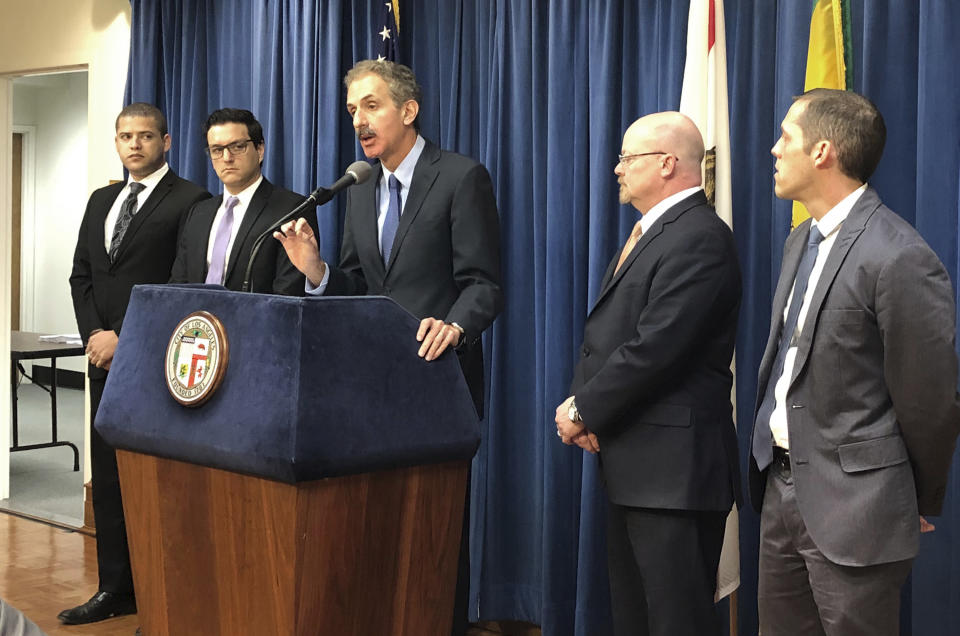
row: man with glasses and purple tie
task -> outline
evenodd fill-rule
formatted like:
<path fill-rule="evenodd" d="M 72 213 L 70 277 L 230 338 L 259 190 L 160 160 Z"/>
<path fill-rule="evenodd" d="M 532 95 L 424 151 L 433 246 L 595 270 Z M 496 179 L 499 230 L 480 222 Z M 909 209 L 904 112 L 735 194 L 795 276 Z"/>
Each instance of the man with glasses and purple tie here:
<path fill-rule="evenodd" d="M 765 635 L 893 636 L 899 633 L 900 592 L 919 548 L 919 533 L 934 529 L 921 515 L 939 515 L 960 420 L 956 389 L 958 368 L 955 350 L 955 301 L 947 270 L 916 230 L 882 203 L 878 193 L 866 184 L 882 156 L 887 131 L 881 113 L 867 98 L 848 91 L 815 89 L 795 99 L 781 125 L 781 136 L 774 146 L 776 197 L 802 202 L 811 216 L 787 237 L 779 281 L 774 295 L 771 328 L 759 370 L 756 412 L 749 462 L 751 501 L 761 514 L 758 598 L 760 631 Z"/>
<path fill-rule="evenodd" d="M 209 114 L 204 127 L 206 150 L 213 167 L 224 187 L 224 195 L 196 204 L 190 212 L 182 231 L 170 283 L 217 283 L 231 290 L 240 291 L 253 244 L 261 233 L 300 203 L 305 197 L 274 185 L 261 174 L 265 145 L 262 127 L 249 110 L 224 108 Z M 264 242 L 253 264 L 250 291 L 288 295 L 304 295 L 304 276 L 294 267 L 278 242 L 271 240 Z M 315 214 L 307 214 L 311 226 L 316 227 Z"/>
<path fill-rule="evenodd" d="M 176 253 L 179 230 L 191 205 L 210 196 L 202 187 L 178 177 L 164 160 L 171 142 L 163 112 L 151 104 L 135 103 L 124 108 L 116 119 L 116 149 L 130 179 L 98 189 L 91 195 L 79 231 L 70 283 L 78 328 L 86 347 L 91 407 L 90 422 L 94 422 L 133 286 L 137 284 L 163 283 L 168 281 Z M 91 462 L 94 516 L 97 530 L 98 591 L 88 602 L 59 613 L 59 619 L 65 624 L 85 624 L 136 612 L 136 607 L 115 452 L 91 426 Z"/>

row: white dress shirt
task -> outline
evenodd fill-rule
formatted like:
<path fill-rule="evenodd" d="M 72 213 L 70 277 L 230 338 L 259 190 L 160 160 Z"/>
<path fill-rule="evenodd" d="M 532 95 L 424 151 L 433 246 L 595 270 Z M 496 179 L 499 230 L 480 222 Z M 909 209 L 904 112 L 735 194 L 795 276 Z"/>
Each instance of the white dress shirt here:
<path fill-rule="evenodd" d="M 206 257 L 207 268 L 209 268 L 214 248 L 215 240 L 218 229 L 224 218 L 227 199 L 232 196 L 237 197 L 239 201 L 233 209 L 233 222 L 230 239 L 226 251 L 226 258 L 228 262 L 235 240 L 247 209 L 253 196 L 263 179 L 262 173 L 256 181 L 236 195 L 232 195 L 225 191 L 219 208 L 214 219 L 208 239 L 208 247 Z M 223 270 L 226 274 L 226 265 Z"/>
<path fill-rule="evenodd" d="M 642 215 L 640 222 L 642 231 L 644 233 L 648 232 L 653 225 L 665 212 L 678 203 L 702 189 L 701 186 L 695 186 L 670 195 L 653 206 L 649 211 Z"/>
<path fill-rule="evenodd" d="M 152 193 L 156 186 L 169 170 L 169 166 L 165 162 L 160 168 L 146 177 L 140 180 L 131 177 L 121 190 L 110 209 L 105 219 L 104 228 L 104 243 L 105 249 L 109 254 L 113 233 L 124 201 L 130 193 L 130 181 L 136 181 L 145 187 L 137 194 L 137 210 L 139 210 Z"/>
<path fill-rule="evenodd" d="M 381 241 L 384 223 L 389 207 L 389 177 L 395 174 L 400 186 L 401 208 L 400 212 L 401 216 L 406 203 L 415 168 L 425 146 L 425 141 L 423 137 L 418 135 L 414 145 L 398 166 L 396 170 L 391 172 L 381 163 L 382 173 L 377 188 L 377 194 L 379 201 L 379 207 L 377 220 L 378 230 L 378 246 Z M 305 283 L 305 290 L 308 295 L 323 295 L 329 282 L 330 266 L 328 263 L 323 278 L 315 288 L 308 278 Z M 317 237 L 319 250 L 319 237 Z"/>
<path fill-rule="evenodd" d="M 804 294 L 797 324 L 797 334 L 801 333 L 809 306 L 824 266 L 843 222 L 866 188 L 865 183 L 842 200 L 822 217 L 819 222 L 813 219 L 810 229 L 817 228 L 824 237 L 818 247 L 817 257 Z M 797 348 L 794 344 L 787 349 L 782 375 L 775 382 L 775 406 L 770 418 L 770 426 L 775 446 L 789 450 L 786 405 L 786 395 L 793 372 Z M 792 285 L 782 317 L 783 322 L 788 314 L 793 293 Z M 785 333 L 780 337 L 790 337 Z"/>

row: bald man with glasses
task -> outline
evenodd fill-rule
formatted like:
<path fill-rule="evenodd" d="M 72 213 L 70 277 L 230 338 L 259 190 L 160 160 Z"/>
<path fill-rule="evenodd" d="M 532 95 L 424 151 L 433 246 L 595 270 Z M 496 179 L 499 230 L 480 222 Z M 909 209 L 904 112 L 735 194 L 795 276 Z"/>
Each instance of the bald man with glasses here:
<path fill-rule="evenodd" d="M 601 283 L 599 297 L 586 319 L 580 359 L 568 398 L 556 408 L 557 435 L 562 442 L 600 455 L 608 503 L 607 538 L 612 611 L 616 636 L 720 635 L 721 625 L 713 601 L 726 517 L 734 501 L 740 498 L 736 435 L 732 419 L 730 370 L 741 294 L 741 280 L 732 233 L 708 203 L 701 185 L 702 138 L 695 124 L 679 112 L 648 114 L 627 129 L 616 169 L 621 204 L 631 204 L 641 215 L 622 248 L 613 257 Z"/>

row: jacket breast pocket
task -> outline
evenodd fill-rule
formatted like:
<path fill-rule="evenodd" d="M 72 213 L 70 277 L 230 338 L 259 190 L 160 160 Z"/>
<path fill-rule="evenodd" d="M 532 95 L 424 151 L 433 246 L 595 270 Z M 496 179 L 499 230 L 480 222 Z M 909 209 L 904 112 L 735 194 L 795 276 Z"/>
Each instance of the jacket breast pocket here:
<path fill-rule="evenodd" d="M 855 473 L 897 465 L 908 461 L 908 454 L 901 435 L 892 435 L 884 437 L 841 445 L 838 449 L 839 458 L 842 470 L 847 473 Z"/>
<path fill-rule="evenodd" d="M 838 325 L 862 325 L 867 323 L 867 312 L 861 309 L 823 309 L 820 315 L 820 321 L 825 324 Z"/>
<path fill-rule="evenodd" d="M 642 423 L 660 426 L 689 427 L 692 421 L 692 412 L 691 408 L 687 406 L 664 403 L 660 403 L 651 406 L 643 410 L 638 419 Z"/>

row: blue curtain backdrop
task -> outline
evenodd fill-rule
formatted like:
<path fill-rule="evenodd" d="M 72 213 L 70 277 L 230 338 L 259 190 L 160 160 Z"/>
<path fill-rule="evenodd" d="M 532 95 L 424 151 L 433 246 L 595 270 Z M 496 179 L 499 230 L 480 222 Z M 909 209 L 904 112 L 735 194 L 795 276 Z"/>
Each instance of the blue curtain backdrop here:
<path fill-rule="evenodd" d="M 481 447 L 474 465 L 472 618 L 528 620 L 543 625 L 545 636 L 602 636 L 610 633 L 602 518 L 604 502 L 595 459 L 559 444 L 553 432 L 553 410 L 566 396 L 585 317 L 606 266 L 636 218 L 634 210 L 618 206 L 613 168 L 623 130 L 638 115 L 679 106 L 688 0 L 404 0 L 401 9 L 401 61 L 411 65 L 425 89 L 420 118 L 427 138 L 483 161 L 493 175 L 501 217 L 507 307 L 486 338 L 489 408 Z M 302 193 L 333 181 L 359 154 L 344 108 L 343 74 L 356 60 L 376 55 L 380 3 L 373 0 L 133 0 L 132 39 L 127 101 L 154 101 L 168 113 L 174 143 L 168 160 L 179 173 L 219 192 L 219 184 L 202 151 L 201 123 L 211 110 L 225 106 L 250 108 L 264 124 L 266 143 L 264 170 L 269 179 Z M 886 202 L 919 229 L 945 262 L 955 282 L 960 274 L 958 219 L 960 215 L 960 41 L 960 4 L 947 0 L 890 2 L 852 1 L 855 89 L 876 101 L 887 121 L 889 136 L 884 158 L 872 182 Z M 792 96 L 801 92 L 811 3 L 792 0 L 725 0 L 733 158 L 734 228 L 746 283 L 736 356 L 741 449 L 747 448 L 758 365 L 769 322 L 770 306 L 791 209 L 773 196 L 771 148 Z M 904 632 L 936 636 L 960 633 L 960 471 L 954 466 L 945 510 L 934 534 L 926 535 L 905 597 Z M 748 508 L 741 512 L 740 635 L 756 634 L 757 516 Z M 343 214 L 341 201 L 318 210 L 325 258 L 336 260 Z"/>

